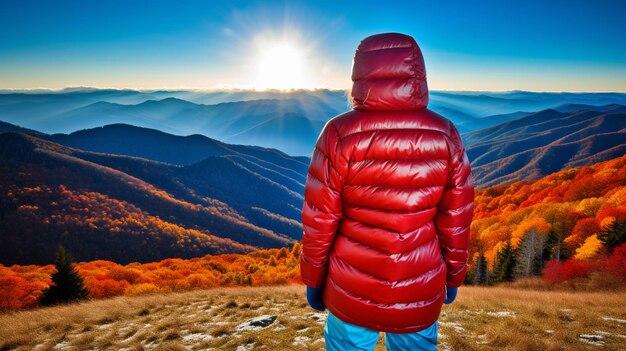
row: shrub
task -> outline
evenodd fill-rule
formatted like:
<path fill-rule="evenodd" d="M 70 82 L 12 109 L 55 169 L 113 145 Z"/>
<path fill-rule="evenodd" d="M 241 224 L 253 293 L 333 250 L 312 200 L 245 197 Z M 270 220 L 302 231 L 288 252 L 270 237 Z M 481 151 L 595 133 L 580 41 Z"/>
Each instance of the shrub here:
<path fill-rule="evenodd" d="M 607 269 L 624 280 L 626 280 L 626 243 L 616 247 L 613 251 L 612 255 L 608 258 Z"/>
<path fill-rule="evenodd" d="M 576 278 L 586 278 L 595 268 L 592 262 L 584 260 L 579 260 L 574 258 L 563 262 L 561 262 L 555 259 L 548 262 L 543 272 L 542 276 L 544 280 L 549 283 L 557 283 Z"/>

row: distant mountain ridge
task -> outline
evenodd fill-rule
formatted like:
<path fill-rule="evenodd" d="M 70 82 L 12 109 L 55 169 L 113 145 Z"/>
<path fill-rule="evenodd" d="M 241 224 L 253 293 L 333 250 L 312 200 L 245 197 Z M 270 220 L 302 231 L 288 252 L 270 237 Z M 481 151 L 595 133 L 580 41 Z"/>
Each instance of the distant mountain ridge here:
<path fill-rule="evenodd" d="M 35 90 L 26 92 L 6 90 L 0 91 L 0 120 L 47 133 L 68 133 L 78 130 L 98 127 L 103 125 L 123 123 L 160 130 L 164 132 L 180 135 L 200 134 L 227 142 L 275 148 L 292 155 L 310 155 L 315 141 L 325 122 L 332 117 L 349 109 L 346 90 L 299 90 L 286 92 L 233 90 L 218 91 L 168 90 L 143 91 L 87 88 L 71 88 L 58 91 Z M 465 92 L 431 91 L 429 108 L 452 120 L 461 132 L 469 132 L 489 127 L 520 117 L 524 111 L 537 111 L 569 104 L 580 104 L 600 106 L 614 104 L 626 105 L 626 93 L 542 93 L 515 91 L 511 92 Z"/>
<path fill-rule="evenodd" d="M 1 263 L 50 263 L 57 243 L 67 244 L 80 260 L 107 259 L 122 262 L 158 260 L 169 257 L 197 257 L 208 253 L 245 252 L 258 248 L 286 246 L 300 239 L 302 231 L 300 221 L 304 187 L 310 158 L 301 156 L 295 157 L 278 150 L 264 147 L 230 144 L 201 135 L 178 136 L 154 129 L 124 124 L 114 124 L 63 134 L 50 135 L 3 122 L 0 126 L 0 237 L 14 244 L 0 249 Z M 479 130 L 463 134 L 476 185 L 481 187 L 521 180 L 533 179 L 565 168 L 590 164 L 625 155 L 626 107 L 614 104 L 595 106 L 575 104 L 523 115 L 494 116 L 493 120 L 511 120 Z M 243 117 L 232 122 L 249 126 L 242 133 L 249 136 L 258 133 L 270 138 L 282 138 L 271 129 L 277 124 L 283 124 L 296 135 L 309 133 L 312 127 L 308 120 L 287 112 L 282 115 L 267 114 L 268 122 L 253 124 L 255 118 Z M 186 108 L 196 109 L 198 105 L 172 98 L 165 101 L 147 101 L 142 103 L 141 111 L 159 110 L 162 103 L 170 106 L 173 115 Z M 224 113 L 240 103 L 227 103 L 206 108 Z M 96 107 L 130 109 L 138 107 L 97 102 Z M 274 101 L 252 101 L 249 106 L 262 109 L 265 102 L 272 110 Z M 475 117 L 468 115 L 462 117 L 466 124 L 475 123 Z"/>
<path fill-rule="evenodd" d="M 483 187 L 514 181 L 537 178 L 567 168 L 590 164 L 621 156 L 626 153 L 626 106 L 616 105 L 598 109 L 601 111 L 581 110 L 585 106 L 578 106 L 574 108 L 566 107 L 564 111 L 573 110 L 575 112 L 561 112 L 550 109 L 530 114 L 520 118 L 488 128 L 468 133 L 463 135 L 476 184 Z"/>
<path fill-rule="evenodd" d="M 0 235 L 5 242 L 16 243 L 0 253 L 3 264 L 20 263 L 48 263 L 52 261 L 55 245 L 61 242 L 74 249 L 80 260 L 110 259 L 120 262 L 155 260 L 170 257 L 194 257 L 210 253 L 245 252 L 258 248 L 287 246 L 301 237 L 300 213 L 308 159 L 291 157 L 277 150 L 226 144 L 200 135 L 180 137 L 153 130 L 125 125 L 112 125 L 65 135 L 26 134 L 11 132 L 0 133 L 0 190 L 3 198 L 13 195 L 14 202 L 0 202 Z M 111 234 L 115 229 L 132 241 L 141 240 L 147 246 L 134 248 L 122 247 Z M 123 209 L 117 217 L 101 220 L 97 203 Z M 125 218 L 140 218 L 147 228 L 135 234 Z M 47 234 L 40 244 L 31 248 L 33 230 Z M 59 203 L 72 210 L 63 215 L 49 203 Z M 92 218 L 101 224 L 91 228 L 86 223 Z M 27 218 L 21 208 L 32 208 L 34 212 Z M 169 242 L 174 231 L 182 241 Z M 30 189 L 45 193 L 32 198 Z M 53 224 L 50 218 L 64 218 L 57 224 Z M 86 212 L 74 210 L 75 206 L 84 207 Z M 80 145 L 82 149 L 57 144 Z M 106 212 L 119 213 L 112 208 L 107 208 Z"/>

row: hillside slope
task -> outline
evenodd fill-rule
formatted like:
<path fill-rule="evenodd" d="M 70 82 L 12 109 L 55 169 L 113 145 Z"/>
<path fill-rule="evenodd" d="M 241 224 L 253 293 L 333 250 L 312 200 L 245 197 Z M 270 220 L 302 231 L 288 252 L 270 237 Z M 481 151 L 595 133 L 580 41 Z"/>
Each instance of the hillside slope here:
<path fill-rule="evenodd" d="M 0 136 L 0 190 L 3 196 L 0 205 L 0 235 L 5 243 L 0 249 L 1 263 L 48 263 L 52 261 L 56 244 L 64 244 L 81 260 L 106 259 L 122 262 L 154 260 L 170 257 L 193 257 L 209 253 L 230 252 L 244 252 L 259 247 L 278 247 L 290 244 L 293 239 L 257 225 L 226 203 L 201 192 L 195 192 L 177 183 L 176 172 L 186 172 L 185 168 L 137 158 L 92 153 L 70 148 L 25 134 L 3 132 Z M 297 225 L 267 210 L 259 218 L 270 217 L 279 222 L 285 222 L 284 228 L 292 228 Z M 112 167 L 116 162 L 120 169 L 126 168 L 134 170 L 136 176 Z M 285 191 L 296 203 L 301 200 L 297 193 Z M 156 186 L 138 176 L 151 174 Z M 258 184 L 272 184 L 267 178 L 262 178 Z M 170 190 L 162 190 L 167 182 L 172 185 Z"/>
<path fill-rule="evenodd" d="M 187 165 L 201 161 L 210 156 L 237 156 L 292 178 L 299 182 L 304 182 L 310 159 L 306 157 L 294 157 L 277 150 L 255 146 L 229 144 L 198 134 L 186 136 L 179 136 L 152 129 L 125 124 L 113 124 L 90 129 L 81 130 L 68 134 L 62 134 L 46 135 L 41 137 L 57 143 L 83 150 L 103 153 L 132 156 L 179 165 Z"/>
<path fill-rule="evenodd" d="M 529 257 L 539 260 L 557 256 L 562 259 L 580 254 L 581 248 L 589 238 L 599 233 L 603 227 L 615 220 L 626 218 L 626 153 L 622 153 L 619 157 L 590 165 L 561 170 L 536 180 L 528 180 L 494 186 L 477 190 L 475 196 L 475 209 L 471 229 L 470 265 L 475 266 L 480 252 L 492 266 L 500 252 L 509 241 L 515 249 L 522 246 L 522 242 L 537 237 L 536 247 L 523 247 L 527 254 L 519 254 L 518 265 L 529 267 Z M 603 252 L 597 245 L 591 252 L 589 257 Z M 552 243 L 547 238 L 551 232 L 553 237 Z"/>
<path fill-rule="evenodd" d="M 607 111 L 578 110 L 574 112 L 561 112 L 554 110 L 546 110 L 528 115 L 496 126 L 464 134 L 464 138 L 468 156 L 471 162 L 473 175 L 478 186 L 484 187 L 501 183 L 536 178 L 567 168 L 594 163 L 623 155 L 626 151 L 626 107 L 622 106 Z"/>

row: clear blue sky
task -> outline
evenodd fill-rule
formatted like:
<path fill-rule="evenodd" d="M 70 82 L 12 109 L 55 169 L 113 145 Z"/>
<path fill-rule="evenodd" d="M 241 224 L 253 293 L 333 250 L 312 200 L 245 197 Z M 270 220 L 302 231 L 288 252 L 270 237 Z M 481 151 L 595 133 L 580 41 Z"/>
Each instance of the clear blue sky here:
<path fill-rule="evenodd" d="M 431 89 L 453 90 L 614 91 L 626 91 L 626 1 L 581 1 L 575 0 L 533 1 L 308 1 L 169 1 L 51 1 L 3 0 L 0 12 L 0 88 L 21 88 L 83 86 L 130 88 L 182 88 L 254 87 L 258 85 L 259 65 L 268 47 L 284 42 L 296 48 L 308 86 L 339 88 L 348 88 L 352 56 L 359 41 L 369 35 L 387 31 L 402 32 L 414 36 L 424 52 Z"/>

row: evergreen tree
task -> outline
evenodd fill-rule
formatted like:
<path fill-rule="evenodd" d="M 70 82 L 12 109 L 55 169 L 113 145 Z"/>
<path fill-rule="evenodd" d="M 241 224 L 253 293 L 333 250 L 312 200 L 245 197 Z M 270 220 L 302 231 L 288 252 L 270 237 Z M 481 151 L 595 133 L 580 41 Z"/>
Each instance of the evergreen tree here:
<path fill-rule="evenodd" d="M 463 285 L 475 285 L 476 283 L 476 278 L 475 280 L 476 274 L 476 265 L 472 265 L 470 269 L 468 270 L 466 275 L 465 276 L 464 282 Z"/>
<path fill-rule="evenodd" d="M 498 252 L 497 259 L 497 268 L 494 268 L 494 282 L 513 281 L 514 279 L 514 272 L 516 265 L 517 261 L 516 256 L 516 250 L 512 246 L 510 241 L 507 241 L 502 250 Z"/>
<path fill-rule="evenodd" d="M 547 234 L 545 244 L 542 253 L 541 258 L 542 256 L 543 266 L 548 261 L 559 256 L 557 251 L 560 247 L 559 245 L 560 239 L 556 231 L 552 227 Z"/>
<path fill-rule="evenodd" d="M 83 279 L 76 270 L 73 265 L 71 255 L 61 246 L 59 246 L 55 264 L 56 271 L 52 276 L 53 285 L 44 290 L 39 303 L 44 306 L 71 302 L 86 299 L 88 295 L 88 291 L 85 286 Z"/>
<path fill-rule="evenodd" d="M 486 259 L 484 256 L 483 252 L 481 251 L 477 260 L 476 267 L 476 274 L 475 278 L 476 280 L 476 284 L 483 285 L 487 285 L 489 284 L 488 273 L 488 267 Z"/>
<path fill-rule="evenodd" d="M 604 243 L 611 254 L 614 248 L 626 242 L 626 219 L 620 219 L 616 219 L 602 229 L 597 238 Z"/>

